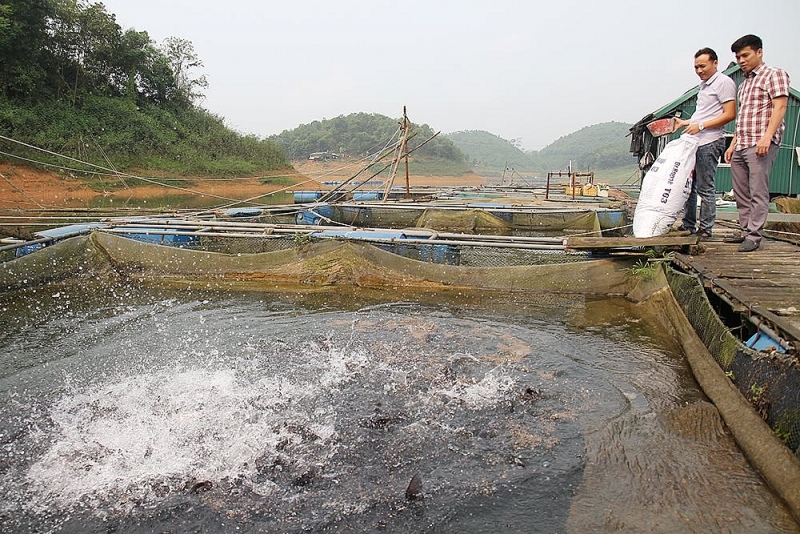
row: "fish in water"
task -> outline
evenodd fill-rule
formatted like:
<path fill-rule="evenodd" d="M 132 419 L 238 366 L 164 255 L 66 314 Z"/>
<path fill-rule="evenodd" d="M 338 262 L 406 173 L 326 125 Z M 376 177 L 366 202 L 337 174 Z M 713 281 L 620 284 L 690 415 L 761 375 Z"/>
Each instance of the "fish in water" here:
<path fill-rule="evenodd" d="M 190 492 L 194 493 L 198 493 L 212 489 L 213 485 L 212 481 L 208 480 L 199 480 L 194 483 L 190 488 Z"/>
<path fill-rule="evenodd" d="M 412 478 L 407 487 L 405 493 L 405 498 L 408 500 L 420 500 L 424 498 L 422 491 L 422 480 L 420 474 L 416 473 Z"/>

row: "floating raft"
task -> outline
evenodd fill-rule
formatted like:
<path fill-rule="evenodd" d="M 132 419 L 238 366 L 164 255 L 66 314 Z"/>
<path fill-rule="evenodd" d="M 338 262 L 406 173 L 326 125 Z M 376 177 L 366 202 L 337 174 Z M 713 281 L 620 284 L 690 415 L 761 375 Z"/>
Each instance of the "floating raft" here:
<path fill-rule="evenodd" d="M 699 242 L 697 236 L 691 235 L 682 236 L 666 235 L 646 238 L 626 237 L 586 237 L 578 236 L 566 238 L 565 247 L 568 250 L 597 250 L 620 249 L 637 249 L 643 247 L 678 247 L 695 245 Z"/>
<path fill-rule="evenodd" d="M 549 236 L 499 235 L 437 231 L 425 228 L 388 229 L 384 228 L 364 228 L 353 226 L 330 226 L 263 223 L 251 220 L 206 220 L 187 217 L 136 217 L 132 218 L 117 218 L 37 232 L 38 239 L 5 246 L 0 249 L 17 249 L 17 256 L 26 254 L 67 237 L 98 231 L 117 234 L 125 237 L 157 244 L 185 247 L 193 247 L 203 238 L 255 239 L 265 241 L 304 235 L 308 238 L 359 241 L 380 244 L 402 243 L 408 245 L 445 245 L 453 247 L 477 247 L 489 249 L 519 249 L 575 253 L 604 253 L 626 250 L 636 252 L 649 247 L 681 247 L 697 244 L 696 236 L 671 235 L 647 238 L 619 237 Z"/>
<path fill-rule="evenodd" d="M 534 204 L 518 204 L 511 202 L 478 202 L 428 201 L 424 202 L 335 202 L 303 203 L 290 206 L 265 206 L 258 208 L 230 209 L 216 213 L 217 218 L 252 218 L 263 222 L 314 225 L 341 225 L 361 227 L 399 229 L 411 227 L 425 227 L 438 226 L 442 229 L 467 233 L 518 233 L 543 232 L 556 233 L 568 230 L 575 232 L 588 232 L 598 236 L 610 233 L 622 234 L 628 223 L 626 209 L 612 203 L 563 203 L 538 201 Z"/>
<path fill-rule="evenodd" d="M 792 243 L 765 238 L 757 251 L 746 253 L 738 253 L 738 245 L 715 240 L 705 242 L 703 254 L 694 255 L 677 253 L 672 260 L 681 268 L 698 276 L 707 290 L 712 291 L 728 302 L 735 312 L 752 314 L 797 346 L 800 341 L 800 247 Z"/>

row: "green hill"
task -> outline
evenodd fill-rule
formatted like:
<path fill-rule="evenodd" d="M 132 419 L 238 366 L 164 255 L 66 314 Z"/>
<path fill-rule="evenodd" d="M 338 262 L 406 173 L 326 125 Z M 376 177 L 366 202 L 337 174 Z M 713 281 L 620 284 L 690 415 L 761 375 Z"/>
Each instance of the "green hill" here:
<path fill-rule="evenodd" d="M 466 155 L 469 165 L 477 171 L 486 174 L 501 173 L 506 168 L 512 168 L 520 172 L 538 172 L 542 170 L 536 155 L 526 153 L 509 141 L 489 132 L 475 130 L 449 133 L 447 137 Z"/>
<path fill-rule="evenodd" d="M 288 166 L 283 153 L 273 142 L 239 134 L 225 126 L 223 119 L 198 106 L 207 83 L 204 76 L 194 76 L 193 69 L 203 67 L 190 42 L 172 36 L 158 46 L 145 31 L 123 30 L 102 3 L 40 0 L 7 0 L 0 3 L 0 150 L 0 159 L 31 162 L 72 171 L 98 172 L 98 167 L 105 169 L 143 168 L 182 174 L 214 174 L 251 175 Z"/>
<path fill-rule="evenodd" d="M 618 122 L 607 122 L 585 127 L 558 139 L 538 152 L 538 157 L 547 170 L 554 170 L 567 169 L 571 160 L 573 170 L 591 170 L 596 171 L 613 169 L 636 165 L 629 151 L 630 139 L 626 137 L 629 132 L 630 124 Z"/>
<path fill-rule="evenodd" d="M 308 159 L 312 154 L 325 152 L 360 157 L 381 152 L 387 145 L 391 148 L 397 138 L 400 119 L 377 114 L 355 113 L 349 115 L 303 124 L 291 130 L 286 130 L 269 139 L 283 148 L 288 157 L 293 160 Z M 459 175 L 469 170 L 463 154 L 447 136 L 440 135 L 421 146 L 427 140 L 436 133 L 427 124 L 417 125 L 412 123 L 411 132 L 416 135 L 409 141 L 409 150 L 414 150 L 412 156 L 416 171 L 422 174 L 444 174 Z"/>
<path fill-rule="evenodd" d="M 567 170 L 571 160 L 573 170 L 593 170 L 599 175 L 608 175 L 615 178 L 629 175 L 635 168 L 635 163 L 629 152 L 629 140 L 626 136 L 631 125 L 619 122 L 607 122 L 586 127 L 558 139 L 540 151 L 525 152 L 509 141 L 485 131 L 465 131 L 446 134 L 465 155 L 468 161 L 477 171 L 487 174 L 498 173 L 509 167 L 520 172 L 545 173 L 552 170 Z"/>

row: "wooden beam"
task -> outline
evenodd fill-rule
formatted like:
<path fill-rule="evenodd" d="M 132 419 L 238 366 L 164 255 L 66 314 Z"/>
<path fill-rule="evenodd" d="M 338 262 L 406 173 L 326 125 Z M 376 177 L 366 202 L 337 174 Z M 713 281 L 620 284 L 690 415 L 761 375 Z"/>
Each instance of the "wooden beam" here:
<path fill-rule="evenodd" d="M 568 237 L 566 241 L 566 249 L 578 250 L 641 247 L 666 246 L 674 246 L 695 245 L 699 242 L 696 236 L 689 235 L 687 236 L 661 236 L 646 238 L 624 237 Z"/>

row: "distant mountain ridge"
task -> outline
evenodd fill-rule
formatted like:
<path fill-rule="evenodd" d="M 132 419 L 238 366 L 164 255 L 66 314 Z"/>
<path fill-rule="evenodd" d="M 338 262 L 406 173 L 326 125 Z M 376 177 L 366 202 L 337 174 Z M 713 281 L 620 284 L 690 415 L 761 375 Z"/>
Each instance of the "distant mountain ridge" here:
<path fill-rule="evenodd" d="M 552 170 L 566 168 L 571 160 L 573 169 L 589 170 L 602 170 L 635 164 L 633 157 L 629 151 L 630 141 L 627 137 L 631 124 L 619 122 L 605 122 L 585 127 L 558 139 L 538 152 L 538 157 L 544 162 L 548 164 L 548 170 Z"/>
<path fill-rule="evenodd" d="M 346 153 L 352 155 L 363 155 L 380 151 L 388 141 L 397 135 L 400 119 L 388 117 L 380 114 L 354 113 L 300 125 L 292 130 L 286 130 L 270 138 L 284 149 L 287 156 L 291 159 L 307 159 L 311 153 L 320 152 Z M 444 136 L 438 136 L 427 143 L 415 154 L 418 156 L 439 158 L 457 162 L 464 162 L 464 156 L 452 142 Z M 412 124 L 411 131 L 417 135 L 409 141 L 409 149 L 414 149 L 433 136 L 434 132 L 427 124 Z"/>
<path fill-rule="evenodd" d="M 447 173 L 458 175 L 471 169 L 487 175 L 503 173 L 508 168 L 519 172 L 543 174 L 552 170 L 566 170 L 571 164 L 573 170 L 587 170 L 600 171 L 634 166 L 635 162 L 629 152 L 629 124 L 620 122 L 606 122 L 585 127 L 558 139 L 539 151 L 524 151 L 513 142 L 486 131 L 477 130 L 456 132 L 437 136 L 412 155 L 416 169 L 424 169 L 421 173 Z M 300 125 L 269 138 L 280 146 L 291 160 L 306 159 L 315 153 L 341 153 L 358 156 L 374 153 L 387 143 L 397 131 L 399 120 L 378 114 L 355 113 Z M 412 149 L 433 136 L 434 130 L 426 124 L 415 125 L 412 130 L 418 135 L 408 144 Z"/>
<path fill-rule="evenodd" d="M 398 131 L 401 120 L 378 114 L 360 113 L 353 113 L 300 125 L 292 130 L 286 130 L 268 139 L 283 148 L 285 154 L 292 160 L 304 160 L 317 153 L 333 153 L 357 157 L 386 152 L 387 145 L 390 149 L 399 138 Z M 408 147 L 417 173 L 432 175 L 460 175 L 469 171 L 464 155 L 447 136 L 439 135 L 434 137 L 434 130 L 426 124 L 411 124 L 411 132 L 415 135 L 408 140 Z"/>
<path fill-rule="evenodd" d="M 467 162 L 472 168 L 490 170 L 503 169 L 507 167 L 523 172 L 541 172 L 541 167 L 538 157 L 535 153 L 526 153 L 511 142 L 487 131 L 474 130 L 449 133 L 445 135 L 465 154 Z"/>
<path fill-rule="evenodd" d="M 510 167 L 521 172 L 536 172 L 545 173 L 551 170 L 566 170 L 571 162 L 573 170 L 604 170 L 630 166 L 635 163 L 629 151 L 629 141 L 627 137 L 631 124 L 619 122 L 607 122 L 588 126 L 560 138 L 539 151 L 525 152 L 511 142 L 485 131 L 463 131 L 446 134 L 466 157 L 469 164 L 477 169 L 494 170 Z"/>

